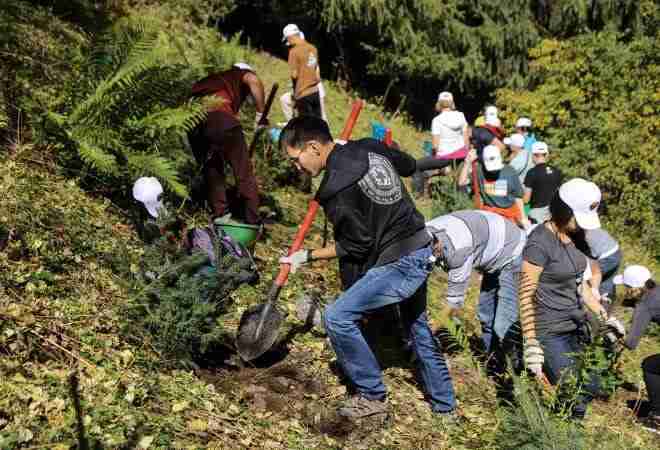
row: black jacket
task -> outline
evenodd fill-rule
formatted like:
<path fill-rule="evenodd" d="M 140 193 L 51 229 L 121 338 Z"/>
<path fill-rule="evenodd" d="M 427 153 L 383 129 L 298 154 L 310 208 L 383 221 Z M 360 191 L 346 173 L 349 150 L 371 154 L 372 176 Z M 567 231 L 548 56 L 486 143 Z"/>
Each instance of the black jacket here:
<path fill-rule="evenodd" d="M 362 139 L 342 145 L 337 144 L 328 157 L 324 176 L 316 196 L 333 226 L 343 288 L 348 288 L 371 268 L 389 263 L 429 243 L 430 237 L 425 231 L 425 220 L 417 210 L 400 176 L 409 177 L 416 171 L 415 159 L 400 151 L 392 149 L 373 139 Z"/>

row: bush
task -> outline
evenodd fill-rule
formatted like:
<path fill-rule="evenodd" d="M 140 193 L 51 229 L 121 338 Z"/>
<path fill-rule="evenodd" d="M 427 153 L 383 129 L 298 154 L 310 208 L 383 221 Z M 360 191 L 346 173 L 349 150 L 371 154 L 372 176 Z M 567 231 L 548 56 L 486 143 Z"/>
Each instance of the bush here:
<path fill-rule="evenodd" d="M 568 177 L 584 177 L 597 183 L 603 192 L 603 207 L 601 212 L 621 231 L 641 240 L 642 244 L 660 256 L 660 179 L 657 175 L 660 165 L 657 150 L 657 135 L 660 113 L 660 65 L 660 40 L 656 37 L 639 37 L 627 43 L 617 33 L 605 32 L 583 36 L 567 41 L 546 40 L 530 52 L 531 61 L 530 70 L 535 83 L 531 90 L 502 89 L 497 92 L 497 102 L 503 110 L 502 117 L 511 125 L 517 116 L 530 115 L 533 119 L 539 136 L 550 144 L 551 162 L 558 165 Z"/>

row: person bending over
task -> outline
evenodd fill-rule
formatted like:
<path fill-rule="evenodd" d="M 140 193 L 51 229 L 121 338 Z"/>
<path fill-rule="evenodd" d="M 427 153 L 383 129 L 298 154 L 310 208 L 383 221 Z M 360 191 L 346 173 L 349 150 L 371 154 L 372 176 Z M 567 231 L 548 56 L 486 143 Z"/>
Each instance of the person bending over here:
<path fill-rule="evenodd" d="M 426 231 L 423 217 L 416 208 L 400 177 L 412 175 L 415 170 L 415 159 L 374 139 L 350 141 L 343 145 L 334 143 L 326 122 L 317 117 L 301 116 L 292 119 L 282 131 L 280 144 L 292 164 L 312 177 L 323 176 L 316 196 L 334 229 L 334 244 L 315 250 L 304 249 L 280 260 L 292 265 L 292 270 L 311 260 L 338 258 L 343 289 L 336 301 L 325 308 L 324 324 L 339 364 L 358 393 L 346 401 L 338 412 L 345 417 L 354 418 L 386 414 L 386 390 L 378 362 L 362 334 L 359 324 L 364 316 L 388 305 L 399 304 L 404 326 L 410 339 L 428 399 L 434 412 L 453 418 L 456 405 L 451 378 L 442 355 L 438 349 L 428 323 L 426 309 L 427 279 L 433 267 L 432 238 Z"/>
<path fill-rule="evenodd" d="M 624 329 L 615 329 L 621 337 L 625 336 L 623 343 L 625 347 L 631 350 L 636 349 L 642 336 L 652 321 L 660 326 L 660 287 L 657 282 L 652 279 L 650 271 L 646 267 L 638 265 L 627 266 L 622 275 L 614 276 L 614 284 L 624 286 L 624 298 L 635 302 L 633 321 L 627 336 Z M 645 358 L 642 363 L 643 375 L 650 402 L 650 411 L 643 423 L 646 429 L 660 434 L 660 352 Z"/>

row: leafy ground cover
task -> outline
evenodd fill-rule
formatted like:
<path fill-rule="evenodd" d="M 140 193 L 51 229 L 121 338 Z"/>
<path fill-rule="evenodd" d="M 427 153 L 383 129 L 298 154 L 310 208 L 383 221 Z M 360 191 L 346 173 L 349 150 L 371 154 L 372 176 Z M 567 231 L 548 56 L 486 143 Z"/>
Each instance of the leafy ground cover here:
<path fill-rule="evenodd" d="M 658 437 L 639 429 L 632 412 L 645 397 L 639 364 L 644 356 L 658 352 L 658 332 L 644 338 L 638 351 L 623 353 L 619 363 L 623 377 L 639 386 L 634 392 L 618 389 L 611 399 L 595 401 L 582 430 L 568 425 L 539 405 L 545 404 L 523 380 L 518 383 L 519 409 L 498 405 L 495 389 L 472 350 L 479 334 L 475 311 L 477 277 L 471 287 L 463 331 L 448 324 L 443 298 L 446 280 L 440 272 L 430 279 L 429 309 L 432 326 L 445 344 L 464 423 L 446 426 L 429 412 L 407 356 L 399 352 L 397 336 L 379 332 L 393 327 L 369 329 L 384 366 L 393 414 L 385 424 L 367 422 L 356 426 L 339 420 L 334 411 L 346 390 L 333 363 L 334 355 L 322 333 L 307 329 L 295 317 L 295 302 L 301 294 L 313 292 L 332 299 L 340 290 L 335 263 L 315 263 L 291 277 L 280 298 L 281 307 L 289 313 L 277 349 L 252 365 L 242 366 L 230 350 L 241 313 L 249 306 L 262 301 L 276 271 L 278 258 L 288 245 L 307 204 L 307 195 L 292 187 L 273 182 L 275 170 L 289 177 L 275 150 L 263 144 L 256 160 L 261 185 L 282 214 L 255 250 L 262 280 L 255 286 L 243 286 L 231 295 L 231 308 L 219 319 L 225 343 L 187 369 L 163 356 L 148 334 L 127 334 L 127 324 L 144 252 L 131 209 L 115 205 L 65 170 L 51 147 L 22 144 L 0 158 L 0 299 L 0 448 L 75 449 L 82 429 L 92 448 L 178 448 L 363 449 L 600 448 L 658 448 Z M 378 105 L 368 103 L 353 134 L 356 138 L 370 134 L 370 120 L 385 120 L 404 149 L 419 155 L 423 133 L 408 126 L 404 115 L 383 115 Z M 236 55 L 248 60 L 264 78 L 267 88 L 276 80 L 283 88 L 289 85 L 285 62 L 245 49 Z M 337 135 L 353 99 L 332 83 L 326 83 L 331 127 Z M 660 269 L 643 246 L 623 240 L 626 259 Z M 207 217 L 185 204 L 176 203 L 190 225 L 206 223 Z M 323 223 L 318 216 L 307 240 L 309 247 L 321 246 Z M 439 210 L 431 199 L 417 202 L 427 218 Z M 271 123 L 283 120 L 276 104 Z"/>

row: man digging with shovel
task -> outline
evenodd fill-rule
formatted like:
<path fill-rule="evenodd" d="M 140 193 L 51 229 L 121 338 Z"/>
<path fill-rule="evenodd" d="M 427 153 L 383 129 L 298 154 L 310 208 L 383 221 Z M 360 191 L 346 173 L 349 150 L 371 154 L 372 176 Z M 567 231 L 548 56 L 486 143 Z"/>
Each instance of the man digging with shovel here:
<path fill-rule="evenodd" d="M 451 378 L 442 355 L 437 348 L 428 323 L 426 312 L 427 279 L 434 266 L 431 237 L 425 230 L 424 218 L 416 209 L 400 177 L 413 175 L 416 167 L 414 158 L 372 139 L 350 141 L 343 145 L 334 143 L 326 122 L 316 117 L 301 116 L 291 120 L 281 133 L 280 145 L 296 168 L 314 177 L 324 174 L 316 196 L 333 226 L 335 243 L 320 249 L 298 251 L 280 261 L 291 265 L 291 271 L 312 260 L 338 258 L 344 291 L 335 302 L 326 307 L 324 316 L 325 328 L 342 369 L 356 389 L 357 394 L 347 400 L 339 410 L 339 414 L 350 419 L 359 419 L 371 416 L 387 416 L 386 391 L 379 364 L 361 332 L 359 322 L 366 314 L 389 305 L 400 304 L 402 318 L 416 356 L 427 397 L 433 410 L 447 418 L 454 418 L 455 398 Z"/>

